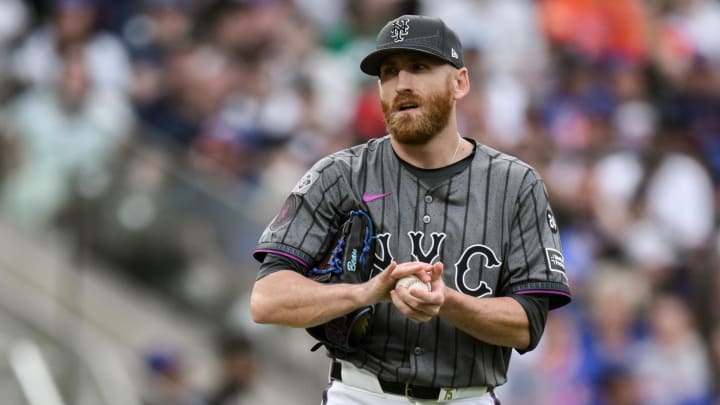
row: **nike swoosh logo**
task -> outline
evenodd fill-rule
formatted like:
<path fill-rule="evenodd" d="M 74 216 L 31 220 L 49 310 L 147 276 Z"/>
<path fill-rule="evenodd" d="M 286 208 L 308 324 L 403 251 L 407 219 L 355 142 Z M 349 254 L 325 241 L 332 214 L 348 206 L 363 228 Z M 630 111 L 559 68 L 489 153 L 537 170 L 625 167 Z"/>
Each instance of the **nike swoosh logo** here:
<path fill-rule="evenodd" d="M 361 199 L 365 202 L 369 202 L 383 198 L 390 195 L 392 193 L 388 192 L 387 193 L 377 194 L 372 194 L 364 193 Z"/>

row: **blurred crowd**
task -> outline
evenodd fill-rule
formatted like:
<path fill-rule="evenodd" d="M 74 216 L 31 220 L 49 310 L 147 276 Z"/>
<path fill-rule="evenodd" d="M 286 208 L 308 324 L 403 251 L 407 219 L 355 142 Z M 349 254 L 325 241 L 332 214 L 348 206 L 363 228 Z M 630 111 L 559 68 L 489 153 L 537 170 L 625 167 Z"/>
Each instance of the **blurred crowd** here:
<path fill-rule="evenodd" d="M 385 134 L 375 79 L 361 74 L 358 61 L 374 46 L 375 34 L 386 21 L 405 12 L 440 16 L 461 36 L 473 91 L 458 105 L 461 134 L 521 158 L 539 170 L 546 181 L 560 229 L 567 268 L 575 298 L 574 305 L 551 314 L 540 348 L 511 361 L 510 382 L 498 392 L 508 404 L 677 405 L 720 405 L 720 29 L 720 0 L 129 0 L 0 0 L 0 212 L 30 232 L 61 232 L 76 250 L 142 285 L 223 325 L 239 294 L 249 289 L 258 269 L 249 256 L 255 241 L 299 177 L 322 155 Z M 163 375 L 179 366 L 171 358 L 150 356 L 149 369 Z"/>

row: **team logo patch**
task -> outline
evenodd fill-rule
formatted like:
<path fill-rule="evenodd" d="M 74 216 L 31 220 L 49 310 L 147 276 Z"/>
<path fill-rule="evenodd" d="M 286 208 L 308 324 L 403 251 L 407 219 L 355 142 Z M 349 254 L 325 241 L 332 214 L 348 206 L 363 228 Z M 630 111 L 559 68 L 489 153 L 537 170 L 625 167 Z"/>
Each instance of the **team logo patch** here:
<path fill-rule="evenodd" d="M 290 222 L 295 215 L 298 206 L 299 196 L 295 194 L 290 194 L 284 203 L 280 211 L 277 215 L 273 221 L 269 226 L 270 231 L 277 231 L 282 229 L 286 227 Z"/>
<path fill-rule="evenodd" d="M 407 36 L 409 32 L 409 19 L 405 18 L 406 19 L 397 19 L 392 23 L 392 27 L 389 35 L 393 38 L 394 42 L 402 42 L 405 36 Z"/>
<path fill-rule="evenodd" d="M 551 271 L 555 271 L 565 273 L 564 258 L 561 252 L 557 250 L 550 248 L 545 249 L 547 264 Z"/>
<path fill-rule="evenodd" d="M 557 223 L 555 218 L 551 210 L 549 208 L 546 213 L 546 217 L 548 224 L 549 228 L 553 233 L 557 233 L 558 231 Z"/>
<path fill-rule="evenodd" d="M 301 195 L 306 193 L 309 189 L 319 177 L 318 173 L 314 171 L 310 171 L 303 176 L 292 191 L 293 194 L 297 194 Z"/>

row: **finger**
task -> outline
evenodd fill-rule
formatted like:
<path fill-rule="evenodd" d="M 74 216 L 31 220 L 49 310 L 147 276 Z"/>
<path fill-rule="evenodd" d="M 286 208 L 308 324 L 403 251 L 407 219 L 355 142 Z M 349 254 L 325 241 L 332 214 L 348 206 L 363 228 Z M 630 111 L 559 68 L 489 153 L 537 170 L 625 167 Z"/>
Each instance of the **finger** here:
<path fill-rule="evenodd" d="M 411 309 L 417 313 L 421 313 L 428 317 L 432 317 L 437 316 L 440 310 L 441 305 L 435 302 L 411 302 L 405 301 Z"/>
<path fill-rule="evenodd" d="M 429 264 L 421 262 L 406 262 L 398 265 L 392 272 L 392 276 L 394 279 L 398 279 L 414 274 L 420 276 L 420 273 L 424 272 L 430 268 Z"/>
<path fill-rule="evenodd" d="M 398 310 L 407 317 L 412 320 L 416 322 L 424 322 L 429 321 L 433 317 L 423 312 L 419 312 L 415 310 L 409 305 L 404 300 L 401 296 L 402 292 L 397 290 L 405 289 L 403 286 L 397 289 L 390 292 L 391 300 Z"/>
<path fill-rule="evenodd" d="M 378 273 L 365 283 L 365 291 L 364 296 L 369 300 L 371 305 L 372 305 L 378 302 L 386 302 L 390 300 L 389 291 L 394 288 L 396 281 L 392 276 L 392 272 L 398 266 L 397 262 L 393 261 L 382 271 Z"/>
<path fill-rule="evenodd" d="M 392 274 L 395 270 L 397 268 L 398 264 L 397 262 L 393 260 L 380 274 L 384 277 L 388 278 L 392 278 Z"/>
<path fill-rule="evenodd" d="M 442 294 L 433 293 L 419 289 L 413 289 L 409 290 L 405 287 L 399 287 L 395 289 L 398 296 L 406 306 L 416 313 L 432 317 L 438 313 L 442 299 Z"/>
<path fill-rule="evenodd" d="M 442 276 L 442 275 L 444 271 L 444 264 L 441 262 L 436 262 L 429 268 L 429 272 L 430 280 L 427 281 L 433 281 L 443 277 Z"/>
<path fill-rule="evenodd" d="M 442 275 L 440 275 L 440 276 L 430 281 L 431 291 L 435 292 L 436 291 L 440 291 L 445 288 L 445 284 Z"/>
<path fill-rule="evenodd" d="M 406 316 L 411 319 L 418 322 L 424 322 L 430 320 L 433 315 L 433 310 L 428 311 L 425 305 L 419 300 L 411 295 L 405 287 L 400 287 L 390 292 L 391 296 L 395 298 L 394 302 L 396 307 Z"/>

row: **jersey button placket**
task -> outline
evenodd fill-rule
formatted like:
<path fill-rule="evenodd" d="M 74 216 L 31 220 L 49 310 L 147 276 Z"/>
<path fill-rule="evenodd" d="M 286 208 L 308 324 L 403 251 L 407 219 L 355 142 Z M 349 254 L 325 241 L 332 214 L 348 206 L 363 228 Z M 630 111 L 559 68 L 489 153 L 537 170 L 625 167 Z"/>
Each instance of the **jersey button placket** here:
<path fill-rule="evenodd" d="M 431 222 L 431 218 L 427 211 L 428 208 L 427 205 L 432 203 L 433 199 L 432 195 L 428 194 L 424 195 L 424 200 L 426 204 L 425 209 L 425 214 L 422 218 L 422 220 L 424 224 L 428 224 Z"/>

